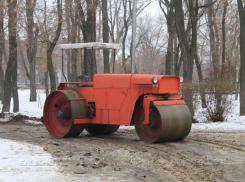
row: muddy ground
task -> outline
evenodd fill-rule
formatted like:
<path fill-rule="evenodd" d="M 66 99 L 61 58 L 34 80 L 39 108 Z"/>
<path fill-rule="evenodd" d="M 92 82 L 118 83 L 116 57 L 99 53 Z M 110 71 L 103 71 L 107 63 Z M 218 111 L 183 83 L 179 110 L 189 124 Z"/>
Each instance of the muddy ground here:
<path fill-rule="evenodd" d="M 135 181 L 150 181 L 154 182 L 161 181 L 245 181 L 245 131 L 218 131 L 192 130 L 188 137 L 183 141 L 171 143 L 151 144 L 147 144 L 141 141 L 134 130 L 130 130 L 120 129 L 115 133 L 109 136 L 97 137 L 92 136 L 85 131 L 78 138 L 57 139 L 49 135 L 44 125 L 40 124 L 28 124 L 15 120 L 14 122 L 4 123 L 0 123 L 0 138 L 25 142 L 41 146 L 52 155 L 56 164 L 58 165 L 60 173 L 70 176 L 67 181 L 118 181 L 122 182 Z"/>

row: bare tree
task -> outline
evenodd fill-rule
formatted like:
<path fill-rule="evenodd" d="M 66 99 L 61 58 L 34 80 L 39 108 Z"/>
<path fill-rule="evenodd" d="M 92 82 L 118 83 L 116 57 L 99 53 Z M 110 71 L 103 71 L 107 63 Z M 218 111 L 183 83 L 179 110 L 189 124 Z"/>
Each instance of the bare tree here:
<path fill-rule="evenodd" d="M 115 0 L 109 0 L 109 21 L 110 27 L 109 31 L 111 40 L 112 42 L 119 43 L 119 38 L 120 40 L 123 34 L 123 29 L 121 25 L 121 20 L 120 15 L 121 5 L 122 1 L 118 0 L 114 1 Z M 113 9 L 113 4 L 114 6 L 114 12 Z M 115 33 L 116 31 L 116 35 Z M 113 2 L 115 3 L 112 3 Z"/>
<path fill-rule="evenodd" d="M 115 0 L 110 0 L 109 7 L 109 18 L 110 30 L 109 28 L 110 33 L 110 37 L 112 41 L 117 43 L 122 42 L 122 64 L 123 70 L 122 70 L 124 73 L 129 72 L 128 61 L 131 57 L 131 53 L 129 55 L 126 55 L 127 43 L 126 45 L 127 40 L 128 30 L 132 23 L 131 9 L 131 1 L 127 0 L 119 0 L 113 1 Z M 143 10 L 152 2 L 148 1 L 146 1 L 138 2 L 140 1 L 136 2 L 140 5 L 137 6 L 136 13 L 136 17 L 138 17 Z M 139 39 L 137 44 L 136 42 L 136 49 L 139 45 L 140 43 Z M 130 47 L 130 52 L 131 52 L 131 48 Z M 114 7 L 114 12 L 113 10 Z"/>
<path fill-rule="evenodd" d="M 198 0 L 195 0 L 193 4 L 193 0 L 189 0 L 189 14 L 191 25 L 191 42 L 190 47 L 191 59 L 193 59 L 191 62 L 193 63 L 195 60 L 195 63 L 197 70 L 199 80 L 199 84 L 203 82 L 203 78 L 201 62 L 200 62 L 198 54 L 197 37 L 197 29 L 198 29 L 197 25 L 199 18 L 203 15 L 203 11 L 199 16 L 199 7 Z M 202 107 L 205 108 L 206 108 L 205 94 L 202 92 L 201 91 Z"/>
<path fill-rule="evenodd" d="M 52 59 L 52 54 L 56 44 L 60 36 L 62 23 L 62 8 L 61 4 L 62 0 L 57 0 L 58 20 L 57 18 L 57 27 L 54 38 L 52 41 L 48 40 L 47 45 L 47 69 L 49 73 L 51 85 L 51 92 L 55 91 L 56 89 L 56 79 L 55 72 Z M 45 4 L 46 2 L 46 0 L 45 0 Z"/>
<path fill-rule="evenodd" d="M 241 58 L 240 65 L 240 115 L 245 115 L 245 1 L 243 5 L 243 3 L 242 0 L 237 0 L 239 13 L 240 21 L 240 60 Z"/>
<path fill-rule="evenodd" d="M 138 50 L 136 56 L 136 63 L 137 69 L 140 73 L 157 74 L 163 74 L 164 70 L 164 62 L 162 58 L 166 55 L 164 48 L 165 47 L 167 42 L 167 38 L 163 35 L 165 35 L 163 30 L 165 29 L 164 24 L 160 23 L 162 22 L 162 18 L 157 21 L 155 21 L 151 18 L 146 15 L 146 16 L 142 18 L 142 17 L 138 18 L 138 33 L 137 31 L 138 36 L 141 36 L 137 39 L 141 40 L 138 42 Z"/>
<path fill-rule="evenodd" d="M 161 9 L 164 14 L 165 17 L 167 21 L 168 33 L 169 36 L 168 41 L 167 53 L 166 58 L 165 70 L 165 74 L 169 75 L 173 74 L 173 55 L 174 57 L 173 51 L 174 39 L 175 31 L 174 14 L 174 8 L 173 1 L 164 0 L 159 0 L 159 2 Z M 165 6 L 167 10 L 166 12 L 162 5 L 166 5 Z"/>
<path fill-rule="evenodd" d="M 5 42 L 4 35 L 4 14 L 3 10 L 4 6 L 4 0 L 0 0 L 0 100 L 2 100 L 4 95 L 4 76 L 3 65 L 3 61 L 2 57 L 3 59 L 4 49 L 4 40 Z"/>
<path fill-rule="evenodd" d="M 225 74 L 225 70 L 226 54 L 226 25 L 225 27 L 226 23 L 226 17 L 227 11 L 228 1 L 226 0 L 224 0 L 224 6 L 222 20 L 222 65 L 221 78 L 224 78 Z"/>
<path fill-rule="evenodd" d="M 71 6 L 70 8 L 71 0 L 65 0 L 65 12 L 67 31 L 67 43 L 71 43 L 72 41 L 72 30 L 70 21 L 71 17 L 70 19 L 70 14 L 72 10 Z M 65 52 L 67 56 L 67 73 L 68 81 L 71 81 L 70 67 L 71 61 L 71 50 L 67 49 L 69 50 L 65 50 Z"/>
<path fill-rule="evenodd" d="M 27 35 L 28 39 L 27 44 L 27 48 L 26 53 L 27 51 L 27 56 L 29 63 L 29 68 L 30 72 L 29 76 L 30 82 L 30 101 L 36 101 L 36 62 L 37 44 L 37 40 L 39 29 L 37 25 L 38 24 L 34 24 L 33 13 L 35 8 L 36 2 L 36 0 L 26 0 L 26 8 L 27 26 Z M 34 26 L 36 30 L 34 34 Z"/>
<path fill-rule="evenodd" d="M 10 110 L 11 91 L 12 89 L 14 104 L 13 112 L 18 112 L 19 110 L 18 92 L 17 89 L 17 45 L 16 32 L 17 18 L 17 14 L 16 10 L 17 0 L 8 0 L 8 13 L 9 19 L 8 23 L 9 37 L 9 59 L 7 65 L 5 76 L 4 87 L 4 95 L 2 112 L 9 112 Z"/>
<path fill-rule="evenodd" d="M 182 8 L 183 6 L 182 1 L 176 0 L 174 0 L 175 14 L 175 22 L 176 30 L 178 37 L 180 45 L 181 51 L 181 59 L 183 59 L 183 74 L 184 80 L 186 84 L 192 84 L 193 66 L 193 58 L 191 52 L 191 50 L 189 44 L 188 35 L 188 31 L 185 30 L 184 17 L 183 9 Z M 187 86 L 185 90 L 183 90 L 183 91 L 185 95 L 186 102 L 191 112 L 192 116 L 194 115 L 193 102 L 193 95 L 190 89 L 188 88 L 191 88 Z"/>
<path fill-rule="evenodd" d="M 213 66 L 213 71 L 214 73 L 218 70 L 219 66 L 218 55 L 219 44 L 217 38 L 218 40 L 218 36 L 216 36 L 215 35 L 215 12 L 217 11 L 214 11 L 214 4 L 211 3 L 214 1 L 210 0 L 207 0 L 207 4 L 212 4 L 208 9 L 208 21 L 209 31 L 210 49 L 211 55 Z M 218 76 L 214 74 L 214 78 Z M 216 30 L 216 35 L 217 35 L 217 31 Z"/>
<path fill-rule="evenodd" d="M 181 56 L 183 60 L 183 68 L 184 72 L 183 76 L 186 82 L 192 83 L 193 64 L 193 61 L 192 56 L 190 52 L 190 49 L 188 40 L 187 33 L 185 29 L 184 22 L 184 16 L 182 6 L 183 8 L 182 1 L 176 0 L 174 0 L 175 14 L 175 19 L 176 29 L 178 37 L 180 43 L 181 51 Z"/>
<path fill-rule="evenodd" d="M 66 22 L 67 22 L 70 29 L 68 33 L 68 36 L 70 43 L 76 43 L 77 41 L 78 30 L 79 14 L 79 10 L 78 3 L 79 2 L 75 1 L 74 5 L 72 1 L 68 1 L 68 4 L 66 4 L 66 11 L 68 11 L 68 16 L 65 18 L 67 19 Z M 78 50 L 76 49 L 72 49 L 71 52 L 71 71 L 69 76 L 68 74 L 69 80 L 75 81 L 75 77 L 78 73 L 77 64 Z M 72 22 L 70 26 L 68 21 Z M 67 50 L 68 52 L 70 51 L 68 50 Z M 75 12 L 74 10 L 75 8 Z"/>
<path fill-rule="evenodd" d="M 180 47 L 178 41 L 177 35 L 175 33 L 174 40 L 174 61 L 173 59 L 174 63 L 174 75 L 179 76 L 180 74 L 180 70 L 182 65 L 183 59 L 181 59 L 179 55 L 180 49 Z"/>
<path fill-rule="evenodd" d="M 85 18 L 85 14 L 82 6 L 80 1 L 78 1 L 79 12 L 80 22 L 80 29 L 82 30 L 83 34 L 84 42 L 95 42 L 96 40 L 96 11 L 98 3 L 98 0 L 86 0 L 86 12 L 87 18 Z M 93 75 L 97 73 L 96 58 L 95 52 L 92 48 L 92 50 L 85 50 L 84 57 L 84 74 L 89 76 L 89 77 L 92 82 L 93 78 Z"/>
<path fill-rule="evenodd" d="M 102 16 L 103 32 L 103 42 L 108 43 L 109 41 L 109 34 L 108 17 L 108 11 L 107 0 L 103 0 L 102 3 Z M 103 51 L 104 63 L 104 73 L 108 73 L 110 72 L 109 55 L 109 50 L 104 49 Z"/>
<path fill-rule="evenodd" d="M 128 1 L 126 0 L 121 1 L 123 2 L 124 15 L 123 13 L 124 26 L 125 30 L 124 28 L 123 38 L 122 47 L 123 63 L 122 61 L 123 65 L 123 69 L 124 73 L 126 73 L 130 71 L 127 68 L 126 63 L 128 59 L 126 58 L 125 49 L 126 49 L 125 47 L 126 39 L 128 31 L 129 25 L 128 26 L 127 15 L 127 5 Z"/>

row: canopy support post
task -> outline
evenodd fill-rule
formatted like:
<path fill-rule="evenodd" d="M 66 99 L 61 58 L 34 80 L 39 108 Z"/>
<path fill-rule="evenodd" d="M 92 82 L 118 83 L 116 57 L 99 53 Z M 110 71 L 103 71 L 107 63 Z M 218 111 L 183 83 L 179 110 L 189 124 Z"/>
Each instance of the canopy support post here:
<path fill-rule="evenodd" d="M 115 62 L 115 49 L 112 50 L 114 50 L 113 57 L 113 72 L 114 74 Z"/>

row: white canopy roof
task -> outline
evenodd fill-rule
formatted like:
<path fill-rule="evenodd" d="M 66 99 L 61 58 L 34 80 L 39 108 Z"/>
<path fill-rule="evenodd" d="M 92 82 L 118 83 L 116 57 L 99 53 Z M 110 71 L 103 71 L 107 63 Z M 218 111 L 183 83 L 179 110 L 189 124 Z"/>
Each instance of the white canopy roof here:
<path fill-rule="evenodd" d="M 91 48 L 96 49 L 120 49 L 120 44 L 113 43 L 109 43 L 95 42 L 91 42 L 87 43 L 82 43 L 66 44 L 61 44 L 58 46 L 62 49 L 93 49 Z"/>

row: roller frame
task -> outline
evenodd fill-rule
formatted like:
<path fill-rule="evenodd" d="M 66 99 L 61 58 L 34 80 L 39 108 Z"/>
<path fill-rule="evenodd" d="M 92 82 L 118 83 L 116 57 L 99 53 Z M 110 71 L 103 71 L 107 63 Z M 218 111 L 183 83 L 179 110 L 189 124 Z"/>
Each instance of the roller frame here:
<path fill-rule="evenodd" d="M 145 118 L 145 120 L 143 122 L 144 125 L 150 125 L 149 117 L 150 111 L 150 106 L 151 102 L 152 102 L 158 99 L 162 99 L 162 97 L 157 95 L 146 95 L 144 98 L 143 103 Z"/>
<path fill-rule="evenodd" d="M 143 122 L 144 125 L 150 125 L 149 117 L 150 113 L 150 107 L 151 103 L 154 103 L 154 105 L 165 105 L 182 104 L 186 104 L 185 102 L 182 94 L 172 94 L 174 95 L 170 95 L 166 97 L 165 97 L 162 95 L 145 95 L 143 101 L 144 112 L 145 116 L 145 120 Z"/>

